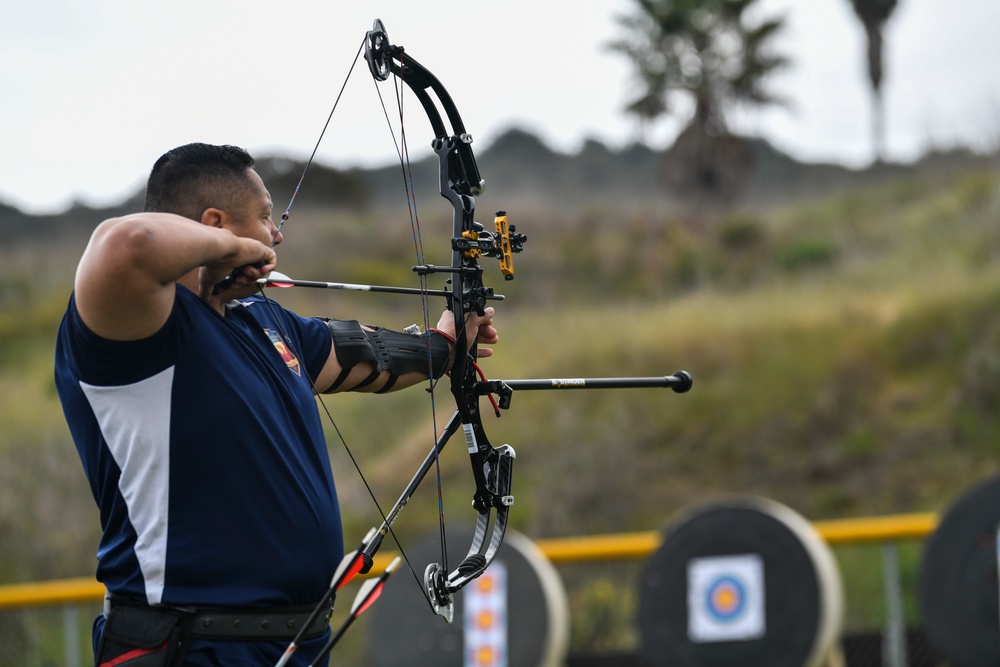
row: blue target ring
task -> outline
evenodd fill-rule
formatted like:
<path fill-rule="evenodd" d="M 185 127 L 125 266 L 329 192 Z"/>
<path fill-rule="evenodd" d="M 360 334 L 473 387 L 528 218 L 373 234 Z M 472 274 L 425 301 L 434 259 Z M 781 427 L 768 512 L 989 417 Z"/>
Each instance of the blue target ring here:
<path fill-rule="evenodd" d="M 746 608 L 746 594 L 744 585 L 737 579 L 729 575 L 718 577 L 708 586 L 705 595 L 705 608 L 712 617 L 721 622 L 729 622 L 740 616 Z"/>

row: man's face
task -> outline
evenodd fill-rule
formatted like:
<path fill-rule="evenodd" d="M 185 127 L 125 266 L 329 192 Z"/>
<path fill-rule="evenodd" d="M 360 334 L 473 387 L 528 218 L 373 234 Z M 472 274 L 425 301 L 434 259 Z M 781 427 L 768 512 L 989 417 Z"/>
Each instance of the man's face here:
<path fill-rule="evenodd" d="M 248 176 L 252 184 L 250 194 L 240 212 L 233 211 L 234 233 L 240 236 L 256 239 L 265 244 L 271 246 L 279 244 L 282 240 L 282 236 L 272 220 L 272 212 L 273 206 L 271 198 L 261 178 L 253 169 L 248 169 Z"/>

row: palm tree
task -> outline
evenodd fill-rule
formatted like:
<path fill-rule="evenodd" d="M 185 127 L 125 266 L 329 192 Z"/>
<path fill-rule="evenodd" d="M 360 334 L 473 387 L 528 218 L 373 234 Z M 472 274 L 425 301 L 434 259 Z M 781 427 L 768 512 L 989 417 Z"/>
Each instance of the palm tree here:
<path fill-rule="evenodd" d="M 854 10 L 864 27 L 867 39 L 867 54 L 869 79 L 872 91 L 873 111 L 873 144 L 877 162 L 882 162 L 884 155 L 884 109 L 881 86 L 883 75 L 883 28 L 897 4 L 897 0 L 850 0 Z"/>
<path fill-rule="evenodd" d="M 637 116 L 642 124 L 675 113 L 675 105 L 683 97 L 693 102 L 694 111 L 686 126 L 666 155 L 665 166 L 667 185 L 677 192 L 695 196 L 702 201 L 728 201 L 740 193 L 753 163 L 746 142 L 729 134 L 725 114 L 736 104 L 761 105 L 777 101 L 764 87 L 765 80 L 776 70 L 787 64 L 787 59 L 770 49 L 771 39 L 783 27 L 783 18 L 769 19 L 750 25 L 746 17 L 747 9 L 757 0 L 636 0 L 639 12 L 618 19 L 627 32 L 623 38 L 611 44 L 611 49 L 625 54 L 635 65 L 639 94 L 626 106 L 626 111 Z"/>

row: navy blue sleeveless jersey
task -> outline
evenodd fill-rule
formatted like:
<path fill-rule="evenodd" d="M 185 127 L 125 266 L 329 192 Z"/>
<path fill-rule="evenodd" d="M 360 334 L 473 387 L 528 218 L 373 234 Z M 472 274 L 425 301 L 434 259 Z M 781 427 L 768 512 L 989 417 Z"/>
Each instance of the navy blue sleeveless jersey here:
<path fill-rule="evenodd" d="M 331 337 L 325 322 L 299 316 L 257 296 L 229 305 L 223 317 L 184 287 L 178 286 L 173 311 L 162 329 L 146 340 L 114 342 L 93 334 L 81 321 L 72 298 L 59 330 L 56 353 L 56 383 L 68 423 L 100 511 L 103 533 L 98 552 L 97 578 L 111 591 L 150 604 L 263 607 L 316 603 L 326 591 L 343 551 L 339 508 L 322 426 L 309 378 L 317 375 L 331 351 Z"/>

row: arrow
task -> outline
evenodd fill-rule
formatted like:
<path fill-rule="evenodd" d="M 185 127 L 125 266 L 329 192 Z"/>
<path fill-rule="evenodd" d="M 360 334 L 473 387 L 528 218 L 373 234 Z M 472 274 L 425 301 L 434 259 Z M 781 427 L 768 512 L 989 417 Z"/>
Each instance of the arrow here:
<path fill-rule="evenodd" d="M 293 279 L 283 274 L 273 271 L 267 278 L 257 279 L 256 284 L 262 287 L 286 288 L 297 287 L 304 287 L 350 291 L 358 291 L 380 293 L 389 293 L 436 296 L 448 298 L 452 296 L 451 291 L 441 290 L 428 290 L 413 288 L 318 281 L 301 280 Z M 492 300 L 504 300 L 504 295 L 490 295 L 485 298 Z"/>

